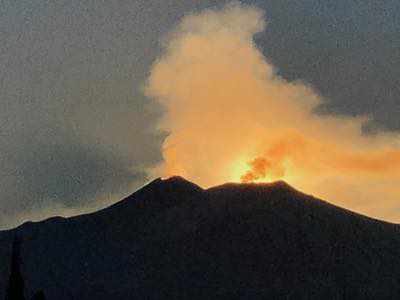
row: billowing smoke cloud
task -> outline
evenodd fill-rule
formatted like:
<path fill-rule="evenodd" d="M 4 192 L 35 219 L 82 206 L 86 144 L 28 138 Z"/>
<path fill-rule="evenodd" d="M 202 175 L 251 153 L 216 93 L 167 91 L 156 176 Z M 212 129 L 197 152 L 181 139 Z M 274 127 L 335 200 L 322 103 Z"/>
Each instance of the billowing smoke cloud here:
<path fill-rule="evenodd" d="M 400 198 L 400 137 L 394 134 L 364 135 L 362 129 L 369 119 L 362 117 L 355 118 L 317 115 L 313 112 L 323 103 L 323 99 L 313 88 L 302 82 L 289 82 L 278 76 L 275 69 L 263 56 L 253 41 L 254 35 L 264 30 L 266 25 L 262 11 L 256 8 L 233 3 L 220 10 L 208 10 L 198 14 L 185 17 L 176 29 L 165 39 L 163 55 L 153 66 L 146 90 L 148 95 L 155 98 L 166 107 L 166 114 L 160 125 L 162 129 L 171 132 L 164 145 L 164 164 L 155 171 L 165 176 L 180 174 L 204 186 L 209 186 L 229 181 L 259 181 L 283 179 L 302 190 L 351 209 L 377 217 L 393 221 L 400 221 L 398 202 Z"/>

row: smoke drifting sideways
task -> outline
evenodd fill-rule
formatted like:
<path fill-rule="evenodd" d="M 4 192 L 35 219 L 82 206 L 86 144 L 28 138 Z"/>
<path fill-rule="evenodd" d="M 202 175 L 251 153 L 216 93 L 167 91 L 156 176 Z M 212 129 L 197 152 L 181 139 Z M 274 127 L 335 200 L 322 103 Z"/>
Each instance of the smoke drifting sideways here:
<path fill-rule="evenodd" d="M 393 133 L 364 134 L 362 128 L 370 120 L 363 116 L 354 118 L 329 115 L 319 115 L 313 112 L 326 100 L 312 87 L 303 82 L 289 82 L 278 76 L 274 67 L 262 54 L 253 40 L 254 35 L 267 29 L 263 10 L 235 2 L 220 9 L 208 10 L 184 17 L 180 24 L 163 41 L 163 53 L 153 65 L 146 88 L 146 94 L 165 106 L 166 112 L 159 126 L 170 133 L 163 146 L 164 163 L 153 171 L 156 175 L 167 176 L 179 174 L 206 187 L 230 181 L 255 182 L 282 179 L 303 191 L 325 199 L 331 202 L 370 216 L 395 222 L 400 221 L 400 211 L 398 201 L 400 197 L 400 137 Z"/>

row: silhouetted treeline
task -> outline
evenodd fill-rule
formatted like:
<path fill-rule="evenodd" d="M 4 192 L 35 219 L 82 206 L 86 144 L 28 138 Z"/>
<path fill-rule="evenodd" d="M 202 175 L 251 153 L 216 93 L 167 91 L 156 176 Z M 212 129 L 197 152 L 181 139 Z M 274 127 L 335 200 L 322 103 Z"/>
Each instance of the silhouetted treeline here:
<path fill-rule="evenodd" d="M 11 259 L 10 274 L 9 281 L 6 293 L 5 300 L 25 300 L 24 291 L 24 281 L 20 269 L 20 247 L 21 241 L 16 237 L 13 242 Z"/>
<path fill-rule="evenodd" d="M 41 289 L 40 291 L 36 292 L 32 299 L 33 300 L 45 300 L 46 298 L 44 293 Z"/>
<path fill-rule="evenodd" d="M 16 236 L 13 241 L 12 247 L 12 251 L 10 269 L 10 273 L 9 280 L 6 292 L 5 300 L 25 300 L 24 291 L 25 286 L 23 276 L 21 272 L 21 240 Z M 45 300 L 46 298 L 44 293 L 41 289 L 34 294 L 32 300 Z"/>

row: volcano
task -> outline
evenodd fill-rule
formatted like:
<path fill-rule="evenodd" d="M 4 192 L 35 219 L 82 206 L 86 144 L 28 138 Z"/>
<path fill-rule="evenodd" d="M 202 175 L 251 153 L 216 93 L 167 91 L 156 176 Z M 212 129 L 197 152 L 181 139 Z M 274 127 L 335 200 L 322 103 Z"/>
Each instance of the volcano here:
<path fill-rule="evenodd" d="M 0 232 L 0 299 L 4 298 L 9 275 L 13 240 L 18 237 L 20 244 L 20 267 L 25 285 L 25 295 L 28 300 L 36 290 L 43 289 L 48 299 L 122 299 L 355 299 L 398 299 L 400 295 L 400 225 L 378 221 L 341 208 L 300 192 L 283 182 L 264 184 L 226 184 L 208 189 L 204 189 L 180 177 L 173 177 L 165 180 L 157 179 L 118 203 L 95 213 L 68 218 L 57 217 L 36 223 L 28 222 L 15 229 Z"/>

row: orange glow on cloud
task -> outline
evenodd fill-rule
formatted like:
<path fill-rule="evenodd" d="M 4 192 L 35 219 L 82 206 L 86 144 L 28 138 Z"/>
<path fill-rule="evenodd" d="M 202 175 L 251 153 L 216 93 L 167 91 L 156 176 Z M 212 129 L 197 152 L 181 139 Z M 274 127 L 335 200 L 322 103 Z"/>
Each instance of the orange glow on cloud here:
<path fill-rule="evenodd" d="M 399 135 L 383 133 L 367 136 L 362 133 L 362 127 L 368 120 L 364 118 L 355 118 L 317 115 L 312 112 L 324 100 L 312 88 L 301 82 L 289 82 L 276 75 L 275 69 L 263 56 L 253 41 L 254 34 L 265 29 L 264 13 L 255 7 L 243 6 L 236 2 L 219 10 L 209 10 L 197 15 L 186 16 L 178 27 L 165 40 L 163 54 L 153 66 L 146 89 L 148 95 L 155 98 L 166 107 L 166 114 L 159 127 L 170 132 L 164 146 L 164 164 L 154 171 L 162 176 L 181 175 L 206 187 L 230 181 L 258 182 L 283 179 L 301 190 L 354 210 L 391 221 L 400 221 L 400 211 L 397 206 L 400 199 L 400 139 Z"/>

